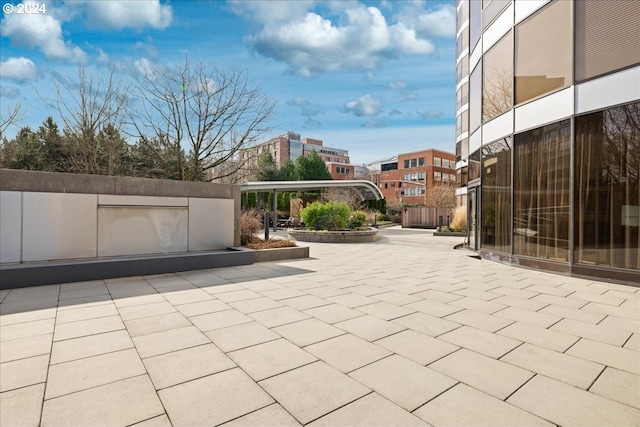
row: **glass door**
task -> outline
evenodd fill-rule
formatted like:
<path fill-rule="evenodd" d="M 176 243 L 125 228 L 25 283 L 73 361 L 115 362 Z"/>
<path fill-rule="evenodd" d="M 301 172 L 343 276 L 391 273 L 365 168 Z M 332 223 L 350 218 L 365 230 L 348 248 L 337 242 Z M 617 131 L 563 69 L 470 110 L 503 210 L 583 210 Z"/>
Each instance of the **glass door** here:
<path fill-rule="evenodd" d="M 478 200 L 477 200 L 479 188 L 480 187 L 470 188 L 468 194 L 468 229 L 469 241 L 468 245 L 469 249 L 476 251 L 478 250 L 478 234 L 477 230 L 478 226 L 477 216 L 478 208 Z"/>

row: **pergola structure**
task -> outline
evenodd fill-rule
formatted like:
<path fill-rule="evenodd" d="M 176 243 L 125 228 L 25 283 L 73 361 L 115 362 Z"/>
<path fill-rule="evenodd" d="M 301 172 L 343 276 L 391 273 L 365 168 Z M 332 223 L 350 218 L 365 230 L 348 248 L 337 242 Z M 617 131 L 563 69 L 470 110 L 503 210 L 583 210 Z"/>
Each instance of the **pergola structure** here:
<path fill-rule="evenodd" d="M 273 226 L 275 232 L 277 221 L 277 191 L 285 192 L 308 191 L 321 190 L 327 188 L 351 188 L 357 191 L 363 200 L 380 200 L 384 198 L 378 187 L 370 181 L 366 180 L 308 180 L 304 181 L 273 181 L 249 182 L 241 184 L 241 193 L 255 192 L 259 193 L 272 192 L 274 204 L 273 207 Z"/>

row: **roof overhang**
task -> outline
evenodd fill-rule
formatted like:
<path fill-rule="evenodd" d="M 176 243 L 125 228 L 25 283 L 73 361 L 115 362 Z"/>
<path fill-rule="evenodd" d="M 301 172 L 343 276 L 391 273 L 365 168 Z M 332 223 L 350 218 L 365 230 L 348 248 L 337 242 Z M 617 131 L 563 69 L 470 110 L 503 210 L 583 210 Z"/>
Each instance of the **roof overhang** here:
<path fill-rule="evenodd" d="M 285 191 L 291 192 L 321 190 L 327 188 L 353 188 L 360 194 L 363 200 L 380 200 L 384 198 L 378 187 L 370 181 L 364 180 L 310 180 L 306 181 L 275 181 L 249 182 L 241 184 L 241 192 L 262 192 Z"/>

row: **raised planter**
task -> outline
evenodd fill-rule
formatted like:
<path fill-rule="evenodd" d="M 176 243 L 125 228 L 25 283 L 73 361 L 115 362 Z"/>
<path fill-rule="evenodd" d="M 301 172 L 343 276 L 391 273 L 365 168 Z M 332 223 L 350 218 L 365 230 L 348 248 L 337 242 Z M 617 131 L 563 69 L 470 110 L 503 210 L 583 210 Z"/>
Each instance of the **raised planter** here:
<path fill-rule="evenodd" d="M 289 230 L 288 233 L 291 238 L 298 241 L 321 243 L 360 243 L 373 242 L 377 240 L 378 230 L 374 228 L 370 228 L 366 230 L 330 231 Z"/>
<path fill-rule="evenodd" d="M 466 233 L 464 232 L 434 232 L 434 236 L 438 236 L 457 237 L 466 237 Z"/>
<path fill-rule="evenodd" d="M 277 248 L 253 250 L 253 262 L 256 263 L 260 262 L 279 261 L 292 259 L 309 258 L 309 247 L 303 247 L 298 246 L 294 247 Z"/>

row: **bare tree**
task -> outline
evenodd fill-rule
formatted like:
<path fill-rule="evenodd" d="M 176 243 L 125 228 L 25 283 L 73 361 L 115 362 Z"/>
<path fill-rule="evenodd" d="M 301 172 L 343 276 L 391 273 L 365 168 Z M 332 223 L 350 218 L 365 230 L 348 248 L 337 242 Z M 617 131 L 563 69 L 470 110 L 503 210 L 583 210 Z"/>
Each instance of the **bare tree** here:
<path fill-rule="evenodd" d="M 128 103 L 128 99 L 125 95 L 122 74 L 113 64 L 105 73 L 98 71 L 92 72 L 82 67 L 78 67 L 77 80 L 65 74 L 58 74 L 54 82 L 55 92 L 55 97 L 51 99 L 40 97 L 48 104 L 57 110 L 64 124 L 65 132 L 71 154 L 70 158 L 74 172 L 90 174 L 113 174 L 116 169 L 111 161 L 115 158 L 114 151 L 126 148 L 118 138 L 99 138 L 101 132 L 109 127 L 113 130 L 121 128 Z M 108 146 L 111 142 L 119 146 L 115 147 Z"/>
<path fill-rule="evenodd" d="M 363 196 L 355 189 L 348 187 L 330 187 L 323 190 L 321 194 L 321 199 L 324 201 L 330 201 L 343 202 L 348 204 L 351 210 L 360 210 L 363 206 Z"/>
<path fill-rule="evenodd" d="M 187 157 L 179 164 L 180 180 L 221 180 L 234 174 L 243 167 L 242 157 L 236 155 L 243 149 L 254 145 L 268 129 L 265 127 L 274 110 L 275 104 L 257 87 L 251 87 L 245 70 L 224 70 L 185 58 L 184 62 L 165 68 L 157 68 L 139 75 L 134 92 L 141 101 L 140 107 L 130 115 L 138 134 L 155 136 L 171 147 L 171 152 L 179 152 L 181 148 L 187 151 Z M 241 160 L 233 162 L 236 157 Z"/>
<path fill-rule="evenodd" d="M 2 112 L 0 116 L 0 139 L 4 135 L 5 131 L 11 126 L 15 124 L 24 118 L 25 114 L 19 103 L 11 107 L 6 107 L 6 113 Z"/>
<path fill-rule="evenodd" d="M 435 208 L 456 208 L 455 193 L 456 184 L 450 183 L 441 183 L 435 185 L 427 190 L 425 202 L 426 207 Z"/>
<path fill-rule="evenodd" d="M 490 78 L 486 78 L 483 87 L 483 94 L 482 109 L 483 121 L 487 121 L 498 116 L 507 111 L 513 106 L 513 86 L 511 73 L 506 70 L 494 68 L 490 70 Z"/>

